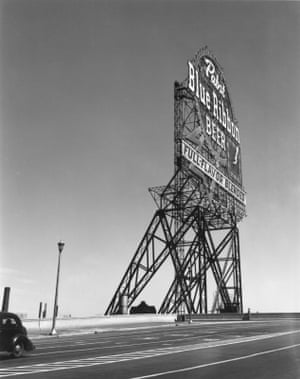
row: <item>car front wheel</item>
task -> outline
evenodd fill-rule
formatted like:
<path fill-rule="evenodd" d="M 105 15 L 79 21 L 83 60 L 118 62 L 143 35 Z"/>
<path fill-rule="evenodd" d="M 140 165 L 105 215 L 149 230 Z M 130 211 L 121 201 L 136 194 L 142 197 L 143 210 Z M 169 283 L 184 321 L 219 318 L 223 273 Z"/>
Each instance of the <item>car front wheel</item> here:
<path fill-rule="evenodd" d="M 24 352 L 24 343 L 21 341 L 16 341 L 13 346 L 13 349 L 11 354 L 14 358 L 18 358 L 22 356 Z"/>

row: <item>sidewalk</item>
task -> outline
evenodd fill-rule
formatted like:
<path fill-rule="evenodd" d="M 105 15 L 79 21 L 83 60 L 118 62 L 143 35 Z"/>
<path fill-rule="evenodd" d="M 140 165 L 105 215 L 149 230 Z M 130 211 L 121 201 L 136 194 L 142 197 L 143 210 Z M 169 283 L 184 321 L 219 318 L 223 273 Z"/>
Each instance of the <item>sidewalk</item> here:
<path fill-rule="evenodd" d="M 95 317 L 81 318 L 59 319 L 56 320 L 56 327 L 57 335 L 64 336 L 79 334 L 95 333 L 99 333 L 118 330 L 120 331 L 137 329 L 154 328 L 168 325 L 173 325 L 176 317 L 175 315 L 123 315 L 119 316 L 111 316 Z M 44 320 L 40 322 L 37 320 L 24 320 L 23 323 L 27 330 L 30 338 L 41 338 L 49 335 L 52 325 L 52 320 Z"/>

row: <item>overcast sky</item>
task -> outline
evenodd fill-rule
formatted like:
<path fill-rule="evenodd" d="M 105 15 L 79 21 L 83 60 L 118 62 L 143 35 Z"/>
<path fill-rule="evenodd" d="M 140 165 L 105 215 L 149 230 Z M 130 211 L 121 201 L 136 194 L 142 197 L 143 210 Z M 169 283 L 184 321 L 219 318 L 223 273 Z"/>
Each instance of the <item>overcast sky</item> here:
<path fill-rule="evenodd" d="M 39 301 L 46 302 L 52 313 L 57 263 L 57 242 L 62 238 L 66 244 L 62 255 L 59 305 L 61 314 L 84 315 L 103 314 L 155 211 L 155 205 L 147 191 L 148 187 L 166 184 L 173 173 L 173 83 L 187 77 L 187 63 L 201 47 L 207 45 L 222 65 L 240 128 L 244 185 L 247 192 L 247 217 L 240 225 L 242 274 L 245 309 L 256 311 L 300 311 L 300 245 L 299 241 L 300 187 L 299 163 L 300 129 L 300 2 L 224 2 L 179 1 L 1 0 L 0 5 L 0 42 L 1 222 L 1 254 L 0 283 L 1 299 L 4 285 L 11 287 L 10 310 L 37 316 Z M 168 275 L 158 274 L 150 289 L 141 299 L 158 307 L 170 283 Z"/>

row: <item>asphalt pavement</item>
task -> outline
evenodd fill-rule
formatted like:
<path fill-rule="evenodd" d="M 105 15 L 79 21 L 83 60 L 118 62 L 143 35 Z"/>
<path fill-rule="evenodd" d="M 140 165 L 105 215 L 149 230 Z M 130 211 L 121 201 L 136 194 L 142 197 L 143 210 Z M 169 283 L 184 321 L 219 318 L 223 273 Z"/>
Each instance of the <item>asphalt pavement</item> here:
<path fill-rule="evenodd" d="M 0 378 L 21 375 L 27 378 L 45 379 L 52 378 L 98 378 L 112 379 L 180 378 L 231 379 L 240 377 L 244 379 L 300 379 L 300 320 L 276 320 L 209 323 L 198 322 L 166 325 L 141 325 L 103 331 L 86 330 L 82 332 L 56 336 L 34 336 L 35 351 L 19 359 L 11 359 L 5 354 L 0 354 Z"/>

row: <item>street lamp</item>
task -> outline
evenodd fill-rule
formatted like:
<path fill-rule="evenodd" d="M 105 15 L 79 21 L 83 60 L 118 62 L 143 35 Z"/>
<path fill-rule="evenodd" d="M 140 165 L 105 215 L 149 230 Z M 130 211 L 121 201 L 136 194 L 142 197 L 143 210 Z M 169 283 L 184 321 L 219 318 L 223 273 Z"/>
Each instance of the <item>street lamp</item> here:
<path fill-rule="evenodd" d="M 58 245 L 58 253 L 59 251 L 58 258 L 58 265 L 57 270 L 56 287 L 55 292 L 54 307 L 52 324 L 52 328 L 50 334 L 51 335 L 56 335 L 57 333 L 55 327 L 56 319 L 58 311 L 58 307 L 57 303 L 58 297 L 59 276 L 60 272 L 60 260 L 61 254 L 63 250 L 65 244 L 63 241 L 59 241 L 57 245 Z"/>

